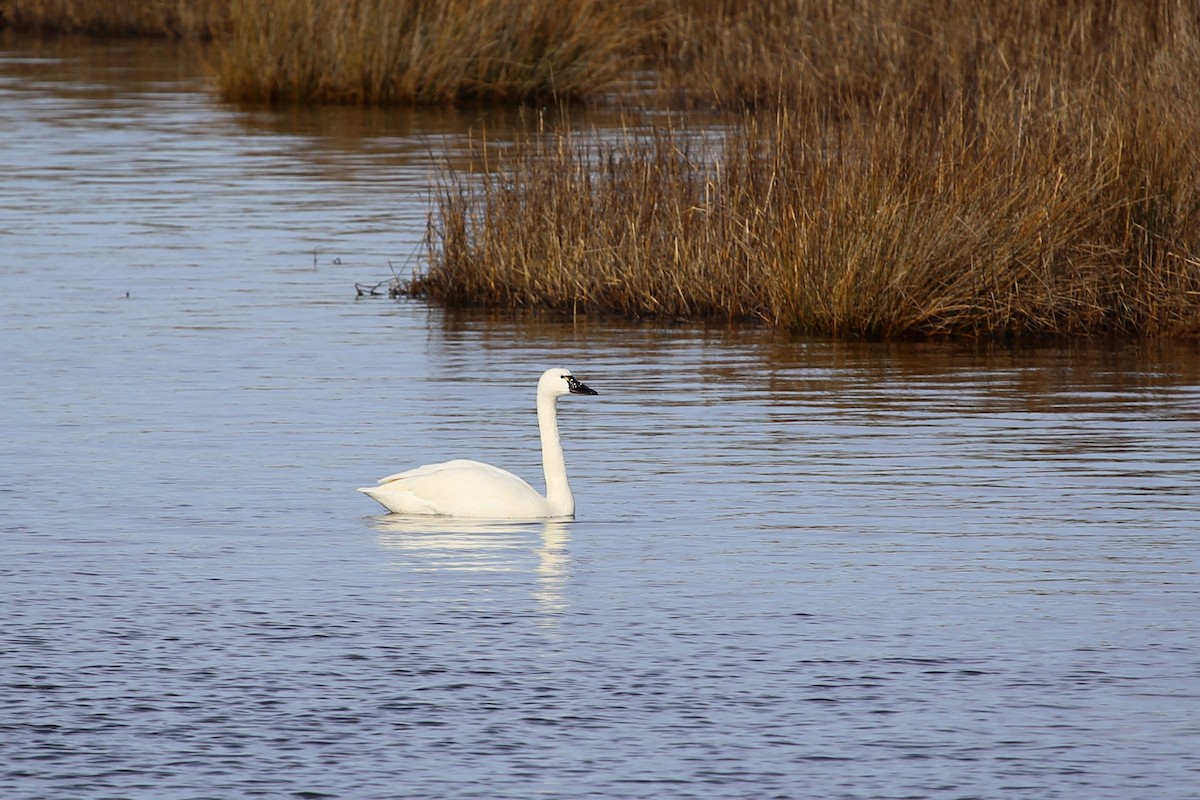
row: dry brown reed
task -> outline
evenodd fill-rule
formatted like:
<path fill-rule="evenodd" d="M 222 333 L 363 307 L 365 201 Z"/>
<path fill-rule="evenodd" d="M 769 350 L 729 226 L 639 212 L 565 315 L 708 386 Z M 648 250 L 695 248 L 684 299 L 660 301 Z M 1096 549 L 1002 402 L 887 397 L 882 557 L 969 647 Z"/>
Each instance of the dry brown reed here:
<path fill-rule="evenodd" d="M 1051 98 L 1068 86 L 1088 84 L 1097 89 L 1127 82 L 1131 76 L 1194 58 L 1200 5 L 1191 0 L 1062 0 L 1016 3 L 1005 0 L 786 0 L 747 3 L 739 0 L 660 0 L 653 15 L 653 53 L 663 95 L 682 105 L 733 108 L 773 106 L 837 108 L 852 104 L 878 108 L 894 103 L 940 113 L 956 105 L 970 107 L 976 98 L 1005 88 Z"/>
<path fill-rule="evenodd" d="M 0 0 L 0 28 L 9 27 L 18 29 L 114 36 L 148 36 L 206 38 L 222 35 L 227 23 L 227 12 L 230 0 Z"/>
<path fill-rule="evenodd" d="M 609 0 L 581 0 L 564 4 L 555 0 L 354 0 L 232 0 L 230 37 L 223 42 L 216 72 L 223 95 L 234 100 L 376 104 L 567 101 L 598 92 L 628 71 L 632 31 L 626 4 Z"/>
<path fill-rule="evenodd" d="M 1038 334 L 1112 331 L 1183 335 L 1200 333 L 1200 8 L 1181 0 L 1012 4 L 998 0 L 914 0 L 742 3 L 720 0 L 663 0 L 664 33 L 656 40 L 664 94 L 689 105 L 777 110 L 773 118 L 746 114 L 715 149 L 701 146 L 685 131 L 660 128 L 646 138 L 596 144 L 569 133 L 530 142 L 501 172 L 447 176 L 431 230 L 429 269 L 411 287 L 441 302 L 664 316 L 753 319 L 798 330 L 869 336 L 897 336 L 915 333 Z"/>
<path fill-rule="evenodd" d="M 569 133 L 534 137 L 498 170 L 484 169 L 482 161 L 499 155 L 480 152 L 480 173 L 446 175 L 430 236 L 429 267 L 411 289 L 442 303 L 711 319 L 753 319 L 802 331 L 877 337 L 945 333 L 982 335 L 1129 332 L 1183 335 L 1200 332 L 1200 104 L 1161 92 L 1112 94 L 1086 104 L 1068 96 L 1051 108 L 1030 97 L 1014 108 L 1008 98 L 977 98 L 970 110 L 951 106 L 938 127 L 910 123 L 921 111 L 882 116 L 864 113 L 830 119 L 782 110 L 765 122 L 749 114 L 715 147 L 681 129 L 659 128 L 644 136 L 604 142 Z"/>

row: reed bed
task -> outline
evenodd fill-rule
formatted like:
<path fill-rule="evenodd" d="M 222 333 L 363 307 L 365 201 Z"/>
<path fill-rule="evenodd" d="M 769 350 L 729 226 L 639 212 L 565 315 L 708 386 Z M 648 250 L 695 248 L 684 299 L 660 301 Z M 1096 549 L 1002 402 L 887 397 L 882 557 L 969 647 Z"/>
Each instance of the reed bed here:
<path fill-rule="evenodd" d="M 720 0 L 664 0 L 655 57 L 661 68 L 660 96 L 689 107 L 705 103 L 742 112 L 716 147 L 680 126 L 607 143 L 569 132 L 531 138 L 510 163 L 483 151 L 477 173 L 448 173 L 441 186 L 430 234 L 429 264 L 409 289 L 444 303 L 667 317 L 757 320 L 802 331 L 875 337 L 951 333 L 979 335 L 1121 332 L 1194 336 L 1200 326 L 1200 6 L 1175 0 L 1010 4 L 992 0 L 905 0 L 742 4 Z"/>
<path fill-rule="evenodd" d="M 942 127 L 913 127 L 901 117 L 861 115 L 832 121 L 782 110 L 766 121 L 748 114 L 716 144 L 683 129 L 666 127 L 608 142 L 568 132 L 533 137 L 509 157 L 480 150 L 478 171 L 444 175 L 429 236 L 428 268 L 412 282 L 410 291 L 447 305 L 477 305 L 692 319 L 755 320 L 800 331 L 875 337 L 949 333 L 979 335 L 1120 332 L 1183 335 L 1200 332 L 1200 123 L 1195 102 L 1130 96 L 1099 110 L 1065 98 L 1060 108 L 1044 109 L 1031 100 L 1014 115 L 1006 102 L 952 110 Z"/>
<path fill-rule="evenodd" d="M 227 28 L 227 13 L 230 0 L 0 0 L 0 27 L 49 32 L 80 33 L 105 36 L 139 36 L 185 38 L 211 38 L 223 35 Z"/>
<path fill-rule="evenodd" d="M 273 102 L 389 104 L 501 102 L 508 103 L 570 101 L 602 91 L 629 70 L 631 37 L 627 5 L 609 0 L 581 0 L 564 4 L 555 0 L 354 0 L 232 0 L 230 36 L 223 42 L 216 70 L 220 90 L 228 99 Z"/>
<path fill-rule="evenodd" d="M 213 37 L 218 43 L 212 65 L 217 88 L 228 100 L 271 103 L 398 105 L 415 104 L 572 102 L 600 96 L 628 77 L 641 58 L 639 48 L 647 27 L 643 7 L 621 0 L 333 0 L 0 0 L 0 27 L 113 35 L 159 35 Z"/>
<path fill-rule="evenodd" d="M 1195 61 L 1200 6 L 1192 0 L 1044 0 L 1016 4 L 1007 0 L 786 0 L 662 0 L 645 16 L 647 52 L 659 77 L 661 100 L 679 106 L 709 106 L 732 109 L 773 107 L 918 106 L 937 114 L 1004 87 L 1049 97 L 1072 85 L 1089 84 L 1095 90 L 1124 83 L 1148 71 Z"/>

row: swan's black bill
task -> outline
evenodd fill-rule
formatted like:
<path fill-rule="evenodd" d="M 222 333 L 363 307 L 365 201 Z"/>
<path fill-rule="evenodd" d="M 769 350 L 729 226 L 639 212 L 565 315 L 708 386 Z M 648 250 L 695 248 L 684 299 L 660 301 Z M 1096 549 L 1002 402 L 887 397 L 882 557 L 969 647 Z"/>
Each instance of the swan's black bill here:
<path fill-rule="evenodd" d="M 597 392 L 579 381 L 572 376 L 564 376 L 568 384 L 570 394 L 593 395 L 599 395 Z"/>

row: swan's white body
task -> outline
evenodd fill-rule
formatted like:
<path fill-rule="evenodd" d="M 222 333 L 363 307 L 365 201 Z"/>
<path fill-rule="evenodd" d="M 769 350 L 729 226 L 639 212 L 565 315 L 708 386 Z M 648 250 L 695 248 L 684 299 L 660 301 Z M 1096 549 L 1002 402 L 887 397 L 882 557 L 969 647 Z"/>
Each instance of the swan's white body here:
<path fill-rule="evenodd" d="M 404 514 L 500 519 L 531 519 L 574 516 L 575 504 L 567 479 L 564 457 L 557 425 L 557 399 L 566 394 L 598 394 L 574 378 L 567 369 L 551 369 L 542 374 L 537 387 L 537 408 L 547 493 L 543 496 L 518 476 L 492 465 L 470 460 L 457 460 L 420 467 L 382 478 L 377 486 L 358 489 L 392 512 Z"/>

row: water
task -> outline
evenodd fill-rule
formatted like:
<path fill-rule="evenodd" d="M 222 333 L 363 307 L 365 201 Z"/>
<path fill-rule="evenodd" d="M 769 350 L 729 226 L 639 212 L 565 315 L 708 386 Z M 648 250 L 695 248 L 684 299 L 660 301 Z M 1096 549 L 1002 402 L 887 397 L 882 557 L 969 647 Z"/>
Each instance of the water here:
<path fill-rule="evenodd" d="M 433 148 L 453 154 L 477 119 L 446 114 L 239 111 L 212 100 L 190 60 L 161 45 L 7 40 L 0 54 L 0 371 L 0 620 L 0 796 L 7 798 L 805 798 L 1200 798 L 1200 566 L 1200 355 L 1192 344 L 1077 344 L 1017 348 L 949 343 L 848 344 L 747 331 L 448 313 L 413 303 L 354 299 L 353 283 L 386 278 L 421 239 Z M 562 401 L 561 425 L 580 518 L 571 523 L 466 524 L 392 519 L 352 489 L 399 468 L 462 455 L 496 462 L 540 483 L 531 386 L 544 366 L 569 365 L 601 395 Z"/>

